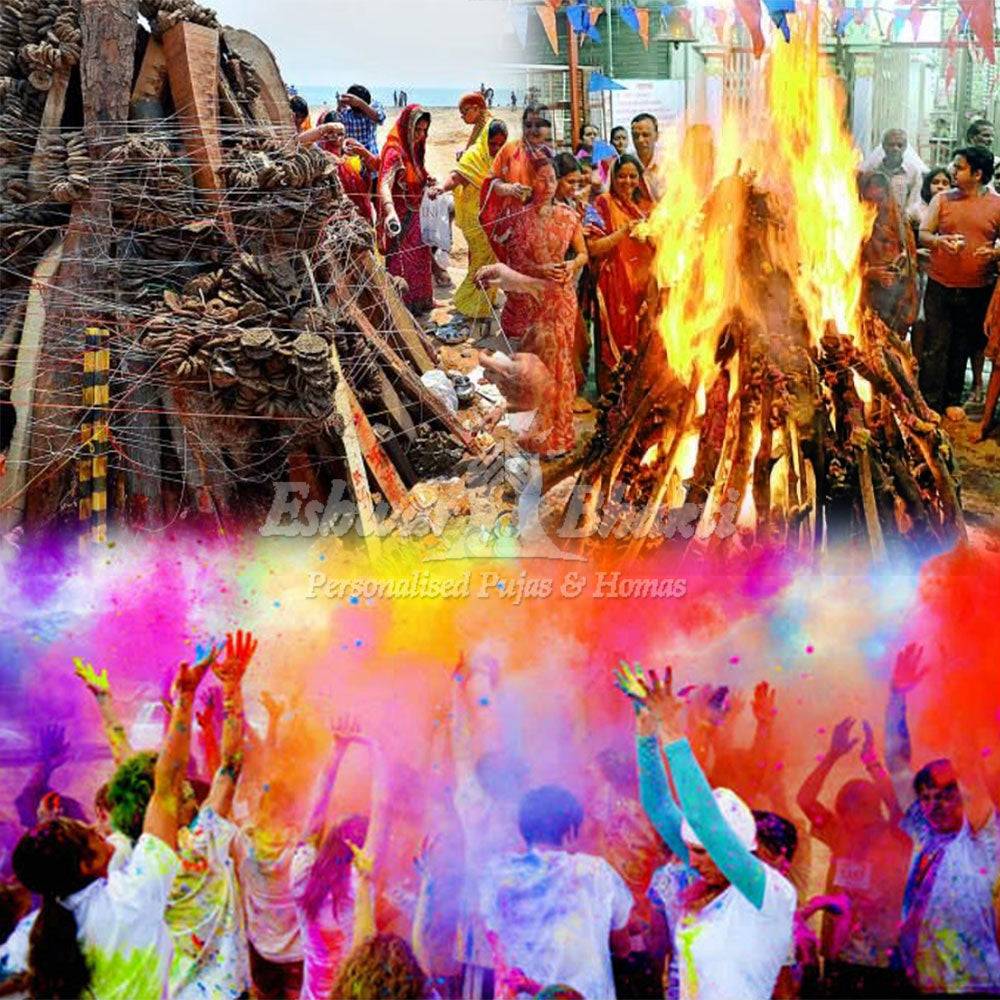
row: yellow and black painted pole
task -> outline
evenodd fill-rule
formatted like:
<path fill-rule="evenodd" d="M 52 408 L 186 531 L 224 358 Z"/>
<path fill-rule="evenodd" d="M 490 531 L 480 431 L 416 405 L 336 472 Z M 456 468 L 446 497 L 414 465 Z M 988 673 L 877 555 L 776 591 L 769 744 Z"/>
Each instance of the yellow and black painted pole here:
<path fill-rule="evenodd" d="M 84 416 L 81 424 L 80 455 L 77 463 L 79 495 L 79 521 L 81 532 L 81 542 L 88 537 L 95 542 L 104 542 L 106 538 L 107 516 L 107 454 L 109 441 L 107 410 L 109 402 L 109 365 L 108 330 L 99 328 L 86 328 L 86 345 L 83 360 L 83 394 Z"/>

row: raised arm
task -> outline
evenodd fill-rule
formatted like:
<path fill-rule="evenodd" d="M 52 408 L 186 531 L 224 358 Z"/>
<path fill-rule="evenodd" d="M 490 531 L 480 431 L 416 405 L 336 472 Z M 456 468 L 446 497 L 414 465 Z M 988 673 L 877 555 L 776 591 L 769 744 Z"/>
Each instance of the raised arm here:
<path fill-rule="evenodd" d="M 855 719 L 849 717 L 841 720 L 833 729 L 828 750 L 818 764 L 806 777 L 798 793 L 796 801 L 818 832 L 828 829 L 833 819 L 833 813 L 818 800 L 824 784 L 834 766 L 856 746 L 858 740 L 850 738 Z"/>
<path fill-rule="evenodd" d="M 915 793 L 912 785 L 913 775 L 911 760 L 912 753 L 906 714 L 906 697 L 909 691 L 918 684 L 929 668 L 921 667 L 922 647 L 910 642 L 898 655 L 892 674 L 886 714 L 885 731 L 886 762 L 899 804 L 903 811 L 914 801 Z"/>
<path fill-rule="evenodd" d="M 861 751 L 861 759 L 872 781 L 878 789 L 882 800 L 886 806 L 891 823 L 895 826 L 902 818 L 903 814 L 896 791 L 895 787 L 886 769 L 879 758 L 874 743 L 874 737 L 871 725 L 866 720 L 862 724 L 865 736 Z"/>
<path fill-rule="evenodd" d="M 474 754 L 470 708 L 468 702 L 468 684 L 470 669 L 464 658 L 464 654 L 460 653 L 458 662 L 453 672 L 452 678 L 451 747 L 457 786 L 474 778 Z"/>
<path fill-rule="evenodd" d="M 106 737 L 115 765 L 119 766 L 127 759 L 133 755 L 134 751 L 129 742 L 126 731 L 118 716 L 114 703 L 107 671 L 103 668 L 99 675 L 90 663 L 85 662 L 79 657 L 73 657 L 74 671 L 94 697 L 101 716 Z"/>
<path fill-rule="evenodd" d="M 645 691 L 644 699 L 657 723 L 660 738 L 665 747 L 667 763 L 677 794 L 682 814 L 715 864 L 731 883 L 758 909 L 763 905 L 766 882 L 766 871 L 762 862 L 743 846 L 718 809 L 712 790 L 694 756 L 680 721 L 680 702 L 671 692 L 672 670 L 668 666 L 662 683 L 651 670 L 648 680 L 641 678 L 639 684 Z"/>
<path fill-rule="evenodd" d="M 622 661 L 616 676 L 616 686 L 630 697 L 636 712 L 636 744 L 639 774 L 640 801 L 652 824 L 674 854 L 683 862 L 687 863 L 688 853 L 680 832 L 683 818 L 671 792 L 657 734 L 658 721 L 646 701 L 640 681 L 643 677 L 642 668 Z"/>
<path fill-rule="evenodd" d="M 214 776 L 206 805 L 212 808 L 219 816 L 228 817 L 231 812 L 236 786 L 244 763 L 244 708 L 242 692 L 242 679 L 258 645 L 250 632 L 237 631 L 235 638 L 231 632 L 226 635 L 226 659 L 221 663 L 216 662 L 212 669 L 222 685 L 224 715 L 220 765 Z"/>
<path fill-rule="evenodd" d="M 217 719 L 219 704 L 216 698 L 216 694 L 213 689 L 207 695 L 203 702 L 202 709 L 195 712 L 195 718 L 198 726 L 199 736 L 205 759 L 206 770 L 209 775 L 214 775 L 221 765 L 221 752 L 217 728 Z"/>
<path fill-rule="evenodd" d="M 154 835 L 172 848 L 176 848 L 181 784 L 189 760 L 192 715 L 195 695 L 199 684 L 219 653 L 214 643 L 208 654 L 191 666 L 181 662 L 174 683 L 174 693 L 168 731 L 155 765 L 153 793 L 144 815 L 143 832 Z"/>
<path fill-rule="evenodd" d="M 331 752 L 321 776 L 316 796 L 305 833 L 305 839 L 317 843 L 321 839 L 330 802 L 342 762 L 350 744 L 360 731 L 357 721 L 345 716 L 337 720 L 332 727 L 332 745 Z"/>
<path fill-rule="evenodd" d="M 15 804 L 22 825 L 30 829 L 34 827 L 38 821 L 39 806 L 47 791 L 52 773 L 67 761 L 69 754 L 69 744 L 66 739 L 64 726 L 50 725 L 42 728 L 39 734 L 39 762 L 32 770 L 27 781 L 15 799 Z"/>
<path fill-rule="evenodd" d="M 423 969 L 431 968 L 430 942 L 429 942 L 431 918 L 434 900 L 434 882 L 431 871 L 431 855 L 437 839 L 429 835 L 424 837 L 419 855 L 413 858 L 419 879 L 419 888 L 411 932 L 411 946 L 415 956 Z"/>
<path fill-rule="evenodd" d="M 363 847 L 354 850 L 354 862 L 359 874 L 359 892 L 355 902 L 353 942 L 354 946 L 376 935 L 374 905 L 374 883 L 382 858 L 385 840 L 387 815 L 388 785 L 387 763 L 381 747 L 376 742 L 370 742 L 372 758 L 372 782 L 371 803 L 368 829 Z"/>

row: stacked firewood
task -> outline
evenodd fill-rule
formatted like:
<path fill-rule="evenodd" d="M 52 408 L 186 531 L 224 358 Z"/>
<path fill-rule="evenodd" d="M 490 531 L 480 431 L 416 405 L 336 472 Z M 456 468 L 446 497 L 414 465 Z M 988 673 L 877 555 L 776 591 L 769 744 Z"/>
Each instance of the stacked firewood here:
<path fill-rule="evenodd" d="M 611 392 L 602 401 L 596 429 L 578 483 L 595 487 L 586 515 L 592 528 L 614 515 L 624 527 L 620 534 L 633 554 L 648 544 L 677 544 L 715 553 L 764 545 L 810 550 L 824 544 L 863 537 L 877 560 L 891 552 L 927 552 L 965 535 L 952 447 L 938 415 L 930 410 L 917 388 L 916 365 L 910 349 L 870 311 L 864 310 L 853 332 L 829 327 L 819 344 L 812 343 L 792 276 L 767 255 L 776 230 L 784 225 L 781 205 L 755 187 L 753 176 L 742 177 L 745 205 L 741 268 L 747 300 L 743 309 L 735 309 L 718 334 L 714 366 L 684 381 L 673 371 L 652 315 L 637 348 L 626 353 Z M 705 412 L 697 416 L 698 388 L 705 390 Z M 675 530 L 680 523 L 696 530 Z"/>

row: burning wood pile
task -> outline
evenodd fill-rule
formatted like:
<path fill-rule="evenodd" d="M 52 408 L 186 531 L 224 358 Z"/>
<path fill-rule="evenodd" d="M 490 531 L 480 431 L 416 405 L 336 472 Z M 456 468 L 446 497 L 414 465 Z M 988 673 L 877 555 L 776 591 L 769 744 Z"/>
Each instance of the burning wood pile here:
<path fill-rule="evenodd" d="M 951 442 L 917 388 L 915 362 L 909 346 L 860 303 L 860 246 L 872 220 L 857 196 L 854 180 L 855 153 L 842 129 L 836 89 L 816 54 L 816 40 L 801 37 L 775 51 L 768 70 L 769 95 L 752 119 L 728 123 L 718 147 L 707 134 L 688 133 L 683 159 L 670 174 L 670 188 L 650 220 L 648 232 L 656 242 L 655 276 L 660 289 L 639 342 L 618 371 L 614 391 L 603 401 L 597 429 L 577 483 L 591 489 L 583 510 L 583 537 L 605 537 L 612 530 L 634 555 L 647 545 L 674 544 L 702 554 L 723 556 L 758 547 L 789 547 L 807 552 L 863 538 L 875 561 L 933 550 L 965 535 Z"/>
<path fill-rule="evenodd" d="M 11 0 L 0 15 L 0 184 L 4 203 L 0 224 L 0 445 L 6 459 L 0 506 L 5 531 L 23 519 L 30 526 L 58 524 L 78 515 L 80 424 L 92 416 L 82 394 L 85 329 L 109 329 L 107 504 L 117 517 L 148 528 L 168 523 L 192 509 L 225 523 L 258 517 L 270 507 L 275 480 L 305 480 L 314 499 L 324 499 L 336 478 L 350 482 L 360 505 L 373 508 L 372 487 L 398 512 L 419 475 L 443 474 L 474 444 L 469 434 L 419 377 L 437 364 L 435 350 L 407 311 L 374 252 L 373 232 L 344 195 L 332 160 L 316 148 L 296 146 L 284 85 L 267 47 L 246 32 L 221 28 L 213 12 L 187 0 L 92 0 L 81 9 L 74 0 Z M 137 23 L 138 12 L 149 21 L 151 34 Z"/>

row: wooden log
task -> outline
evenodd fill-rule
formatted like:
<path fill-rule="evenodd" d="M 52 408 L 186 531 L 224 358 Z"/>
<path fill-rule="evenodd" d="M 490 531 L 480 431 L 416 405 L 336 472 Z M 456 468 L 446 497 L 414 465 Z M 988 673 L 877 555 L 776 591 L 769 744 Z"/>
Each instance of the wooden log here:
<path fill-rule="evenodd" d="M 58 272 L 63 252 L 63 241 L 58 241 L 52 245 L 36 267 L 29 290 L 24 322 L 15 366 L 10 399 L 16 419 L 12 438 L 6 456 L 3 475 L 0 479 L 0 534 L 5 534 L 20 523 L 25 511 L 28 464 L 26 460 L 32 428 L 36 376 L 39 364 L 40 348 L 46 317 L 46 288 Z"/>
<path fill-rule="evenodd" d="M 28 461 L 41 472 L 34 480 L 25 507 L 26 522 L 45 524 L 55 520 L 72 485 L 70 460 L 76 447 L 75 409 L 79 403 L 79 370 L 64 359 L 75 350 L 82 350 L 83 330 L 88 325 L 111 323 L 113 308 L 107 286 L 114 269 L 108 266 L 112 235 L 111 202 L 114 193 L 99 165 L 109 149 L 126 135 L 134 63 L 138 0 L 80 0 L 80 23 L 82 38 L 80 65 L 84 128 L 94 169 L 88 196 L 73 203 L 57 288 L 52 291 L 45 328 L 39 348 L 40 366 L 34 392 L 42 418 L 33 422 Z"/>
<path fill-rule="evenodd" d="M 129 116 L 130 120 L 143 119 L 157 120 L 165 117 L 168 78 L 167 67 L 167 54 L 162 42 L 155 38 L 150 37 L 146 42 L 146 50 L 143 54 L 139 71 L 132 86 L 132 95 L 129 101 Z"/>
<path fill-rule="evenodd" d="M 349 385 L 345 396 L 360 449 L 368 467 L 394 511 L 400 512 L 409 505 L 407 488 L 389 458 Z"/>
<path fill-rule="evenodd" d="M 70 68 L 64 67 L 54 71 L 51 86 L 47 94 L 34 151 L 28 169 L 28 181 L 33 198 L 47 200 L 50 178 L 47 168 L 48 149 L 53 138 L 58 135 L 65 107 L 70 77 Z"/>
<path fill-rule="evenodd" d="M 873 561 L 877 565 L 883 565 L 889 560 L 880 522 L 874 493 L 870 455 L 867 445 L 860 448 L 858 469 L 863 508 Z"/>
<path fill-rule="evenodd" d="M 335 304 L 348 303 L 348 311 L 363 334 L 400 379 L 404 387 L 419 404 L 426 407 L 467 450 L 473 451 L 477 450 L 474 440 L 466 429 L 438 396 L 430 392 L 406 361 L 400 357 L 389 343 L 368 319 L 354 297 L 350 295 L 343 277 L 334 277 L 331 284 Z"/>
<path fill-rule="evenodd" d="M 212 448 L 204 446 L 202 442 L 210 440 L 212 429 L 207 418 L 200 415 L 190 401 L 189 393 L 174 387 L 166 390 L 164 396 L 166 419 L 182 469 L 186 486 L 194 500 L 199 513 L 212 516 L 224 531 L 231 519 L 231 506 L 233 498 L 232 477 L 220 454 Z"/>
<path fill-rule="evenodd" d="M 392 337 L 417 368 L 420 375 L 436 367 L 437 359 L 428 348 L 423 331 L 407 309 L 383 267 L 379 266 L 371 253 L 358 253 L 355 259 L 358 274 L 354 282 L 362 286 L 372 285 L 388 309 L 392 327 Z"/>
<path fill-rule="evenodd" d="M 227 47 L 252 64 L 261 82 L 260 100 L 279 137 L 292 138 L 295 133 L 294 122 L 288 101 L 287 90 L 275 58 L 269 47 L 259 37 L 248 31 L 227 26 L 222 31 L 222 40 Z"/>
<path fill-rule="evenodd" d="M 342 368 L 335 342 L 330 339 L 331 363 L 337 379 L 334 391 L 334 405 L 343 427 L 341 438 L 348 467 L 350 489 L 357 505 L 360 526 L 369 555 L 374 557 L 379 554 L 381 547 L 370 489 L 354 417 L 352 402 L 356 405 Z"/>
<path fill-rule="evenodd" d="M 171 93 L 177 115 L 183 129 L 184 145 L 193 163 L 194 184 L 217 203 L 225 186 L 220 173 L 223 162 L 218 120 L 219 34 L 217 30 L 189 22 L 179 22 L 163 33 L 163 41 Z"/>

